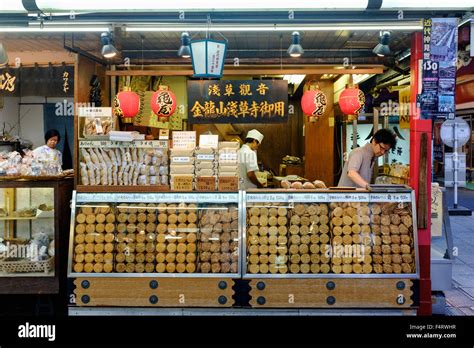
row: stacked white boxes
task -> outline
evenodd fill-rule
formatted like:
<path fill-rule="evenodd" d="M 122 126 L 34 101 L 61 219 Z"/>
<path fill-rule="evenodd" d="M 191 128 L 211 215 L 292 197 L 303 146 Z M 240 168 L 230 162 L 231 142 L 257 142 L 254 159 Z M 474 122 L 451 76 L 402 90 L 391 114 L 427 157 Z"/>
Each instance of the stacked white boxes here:
<path fill-rule="evenodd" d="M 218 172 L 218 177 L 238 177 L 239 170 L 238 169 L 238 157 L 239 143 L 232 141 L 225 141 L 219 142 L 218 151 L 218 165 L 219 163 Z"/>
<path fill-rule="evenodd" d="M 189 177 L 194 180 L 195 164 L 195 160 L 194 149 L 170 149 L 170 180 L 171 190 L 174 190 L 174 178 L 178 176 L 181 177 Z"/>

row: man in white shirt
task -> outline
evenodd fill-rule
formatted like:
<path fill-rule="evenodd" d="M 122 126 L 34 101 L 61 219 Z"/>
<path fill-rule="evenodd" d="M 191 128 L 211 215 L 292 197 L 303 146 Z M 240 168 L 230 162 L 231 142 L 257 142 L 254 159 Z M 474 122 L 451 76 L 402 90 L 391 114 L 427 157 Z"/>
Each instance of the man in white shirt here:
<path fill-rule="evenodd" d="M 238 152 L 239 168 L 239 174 L 242 181 L 243 179 L 242 187 L 240 187 L 244 190 L 254 188 L 260 188 L 264 187 L 257 178 L 256 173 L 259 170 L 257 160 L 257 154 L 256 152 L 263 139 L 264 135 L 257 130 L 253 129 L 248 132 L 245 142 Z"/>

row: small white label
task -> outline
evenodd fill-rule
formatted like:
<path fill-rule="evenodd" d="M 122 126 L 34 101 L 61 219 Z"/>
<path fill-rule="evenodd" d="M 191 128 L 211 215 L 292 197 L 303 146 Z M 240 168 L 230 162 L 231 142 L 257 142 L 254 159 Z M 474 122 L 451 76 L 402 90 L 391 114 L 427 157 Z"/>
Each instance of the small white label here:
<path fill-rule="evenodd" d="M 112 115 L 112 108 L 110 107 L 79 107 L 78 110 L 78 116 L 81 117 L 111 117 Z"/>
<path fill-rule="evenodd" d="M 216 157 L 212 154 L 197 154 L 196 156 L 197 160 L 209 161 L 213 161 L 215 158 Z"/>
<path fill-rule="evenodd" d="M 190 157 L 171 157 L 172 164 L 173 163 L 190 163 L 191 161 Z"/>
<path fill-rule="evenodd" d="M 237 161 L 238 156 L 236 152 L 230 152 L 226 153 L 221 153 L 219 156 L 219 160 L 222 161 Z"/>

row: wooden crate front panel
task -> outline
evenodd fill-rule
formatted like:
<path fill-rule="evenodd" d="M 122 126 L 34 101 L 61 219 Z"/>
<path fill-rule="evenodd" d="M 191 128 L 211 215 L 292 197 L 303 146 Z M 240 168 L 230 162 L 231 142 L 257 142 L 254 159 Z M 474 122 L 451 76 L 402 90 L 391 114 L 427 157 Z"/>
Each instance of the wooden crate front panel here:
<path fill-rule="evenodd" d="M 253 279 L 250 283 L 251 289 L 250 294 L 252 298 L 250 302 L 251 306 L 257 308 L 376 308 L 408 308 L 414 304 L 411 298 L 413 294 L 411 289 L 413 282 L 407 279 Z M 330 281 L 336 286 L 331 290 L 326 287 Z M 397 289 L 397 283 L 403 282 L 404 290 Z M 258 284 L 263 282 L 265 286 L 263 290 L 258 290 Z"/>
<path fill-rule="evenodd" d="M 77 278 L 74 282 L 75 286 L 76 306 L 110 306 L 133 307 L 231 307 L 233 303 L 233 280 L 228 278 L 117 278 Z M 81 284 L 86 279 L 89 283 L 89 287 L 85 289 Z M 149 284 L 155 280 L 159 285 L 154 289 Z M 226 283 L 225 290 L 218 287 L 222 281 Z"/>

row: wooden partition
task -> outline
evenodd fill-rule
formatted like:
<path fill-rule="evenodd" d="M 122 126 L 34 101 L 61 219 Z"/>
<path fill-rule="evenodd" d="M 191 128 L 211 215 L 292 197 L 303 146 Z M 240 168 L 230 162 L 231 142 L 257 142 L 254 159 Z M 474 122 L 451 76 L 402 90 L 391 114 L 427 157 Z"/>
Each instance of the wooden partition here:
<path fill-rule="evenodd" d="M 106 76 L 106 66 L 100 64 L 86 57 L 76 54 L 75 68 L 74 75 L 75 76 L 74 83 L 74 98 L 75 108 L 78 106 L 78 103 L 89 103 L 90 101 L 89 96 L 91 88 L 90 83 L 93 75 L 97 75 L 100 81 L 102 101 L 102 107 L 111 106 L 110 87 L 110 78 Z M 77 109 L 75 109 L 74 123 L 74 127 L 75 131 L 74 136 L 74 168 L 77 173 L 78 167 L 78 124 Z M 77 186 L 77 175 L 75 178 L 75 183 Z"/>
<path fill-rule="evenodd" d="M 335 138 L 335 128 L 333 86 L 333 82 L 321 82 L 318 88 L 325 93 L 328 101 L 325 115 L 318 121 L 312 123 L 305 119 L 305 177 L 310 180 L 314 180 L 318 179 L 324 181 L 328 187 L 335 184 L 334 180 L 335 156 L 336 149 Z"/>

